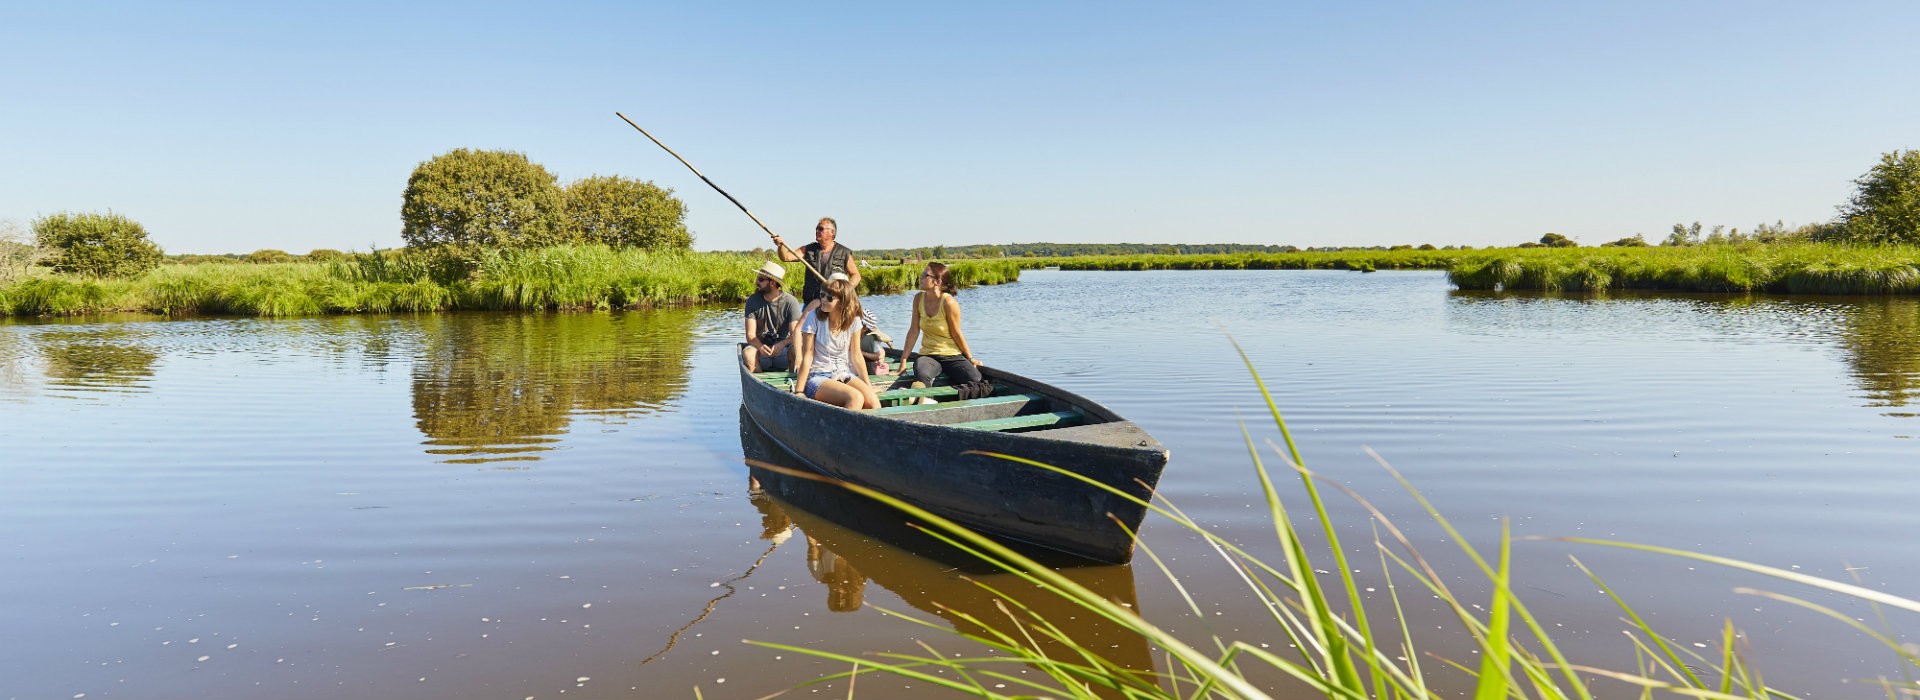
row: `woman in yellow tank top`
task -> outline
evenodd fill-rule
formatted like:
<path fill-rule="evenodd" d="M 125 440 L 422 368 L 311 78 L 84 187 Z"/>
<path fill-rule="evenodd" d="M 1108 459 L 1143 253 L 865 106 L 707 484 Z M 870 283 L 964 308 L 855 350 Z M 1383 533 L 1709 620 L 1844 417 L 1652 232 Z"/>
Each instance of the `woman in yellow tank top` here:
<path fill-rule="evenodd" d="M 910 325 L 901 347 L 908 352 L 913 349 L 916 338 L 921 338 L 920 355 L 914 362 L 914 380 L 930 386 L 936 376 L 947 375 L 950 384 L 957 385 L 981 381 L 979 362 L 968 345 L 961 328 L 961 312 L 959 304 L 953 295 L 956 288 L 947 265 L 933 261 L 927 265 L 918 282 L 919 292 L 914 299 Z"/>

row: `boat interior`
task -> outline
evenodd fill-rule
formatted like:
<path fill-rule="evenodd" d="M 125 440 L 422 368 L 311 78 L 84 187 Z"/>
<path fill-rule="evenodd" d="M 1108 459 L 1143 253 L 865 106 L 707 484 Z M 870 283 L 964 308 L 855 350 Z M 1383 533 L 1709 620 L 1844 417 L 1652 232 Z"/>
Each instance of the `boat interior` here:
<path fill-rule="evenodd" d="M 958 400 L 958 389 L 945 383 L 945 377 L 937 377 L 932 386 L 912 388 L 913 376 L 910 366 L 902 374 L 872 375 L 871 380 L 879 393 L 881 405 L 874 413 L 908 421 L 995 432 L 1025 432 L 1085 425 L 1099 421 L 1069 403 L 1025 387 L 995 379 L 992 393 L 986 397 Z M 754 377 L 779 389 L 792 390 L 794 378 L 792 371 L 758 372 Z"/>

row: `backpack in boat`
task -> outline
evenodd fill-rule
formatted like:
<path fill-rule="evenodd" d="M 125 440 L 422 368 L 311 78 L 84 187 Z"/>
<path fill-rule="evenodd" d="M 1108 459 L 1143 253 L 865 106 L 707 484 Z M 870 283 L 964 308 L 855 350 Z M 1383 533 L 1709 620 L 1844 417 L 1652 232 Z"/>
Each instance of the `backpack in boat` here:
<path fill-rule="evenodd" d="M 984 398 L 990 395 L 994 388 L 990 381 L 982 379 L 976 381 L 955 385 L 957 391 L 956 400 L 966 400 Z"/>

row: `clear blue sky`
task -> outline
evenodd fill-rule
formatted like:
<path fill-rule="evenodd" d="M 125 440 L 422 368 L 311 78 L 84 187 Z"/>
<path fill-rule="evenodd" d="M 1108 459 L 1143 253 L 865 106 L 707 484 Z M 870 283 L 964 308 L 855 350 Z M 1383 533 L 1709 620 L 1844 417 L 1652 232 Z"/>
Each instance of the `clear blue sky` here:
<path fill-rule="evenodd" d="M 310 3 L 7 3 L 0 12 L 0 217 L 21 224 L 54 211 L 114 210 L 138 219 L 170 253 L 398 246 L 400 191 L 417 163 L 456 147 L 519 150 L 566 180 L 613 173 L 673 187 L 688 204 L 697 249 L 744 249 L 766 241 L 753 223 L 612 114 L 620 110 L 656 134 L 785 235 L 805 241 L 817 216 L 837 216 L 843 241 L 856 248 L 1019 242 L 1234 242 L 1309 245 L 1512 244 L 1555 230 L 1590 245 L 1639 232 L 1658 239 L 1677 220 L 1735 225 L 1826 220 L 1883 151 L 1920 147 L 1920 3 L 1679 2 L 1575 3 L 875 3 Z"/>

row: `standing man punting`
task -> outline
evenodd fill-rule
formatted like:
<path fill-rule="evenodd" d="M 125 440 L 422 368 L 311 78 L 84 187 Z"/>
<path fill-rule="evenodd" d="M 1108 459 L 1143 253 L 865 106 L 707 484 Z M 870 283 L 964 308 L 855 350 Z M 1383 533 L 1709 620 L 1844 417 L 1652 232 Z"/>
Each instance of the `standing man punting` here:
<path fill-rule="evenodd" d="M 797 251 L 787 246 L 777 234 L 773 238 L 781 260 L 788 262 L 803 261 L 820 275 L 830 276 L 837 272 L 846 273 L 856 290 L 860 284 L 861 276 L 854 251 L 844 246 L 836 244 L 837 222 L 829 217 L 822 217 L 815 227 L 815 242 L 804 246 Z M 823 294 L 825 281 L 811 272 L 807 272 L 802 295 L 802 303 L 810 303 Z"/>

